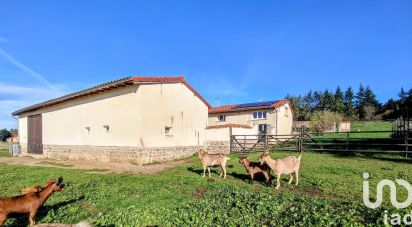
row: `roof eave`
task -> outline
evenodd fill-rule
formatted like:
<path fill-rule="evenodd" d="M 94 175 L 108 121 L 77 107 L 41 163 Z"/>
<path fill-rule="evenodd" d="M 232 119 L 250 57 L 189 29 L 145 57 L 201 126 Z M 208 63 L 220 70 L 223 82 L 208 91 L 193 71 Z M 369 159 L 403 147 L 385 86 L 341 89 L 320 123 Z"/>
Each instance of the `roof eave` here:
<path fill-rule="evenodd" d="M 189 84 L 185 80 L 183 76 L 175 77 L 158 77 L 157 79 L 153 79 L 153 77 L 144 77 L 130 76 L 98 85 L 93 87 L 76 92 L 65 95 L 54 99 L 49 100 L 36 104 L 20 109 L 11 113 L 12 116 L 17 116 L 24 113 L 33 111 L 53 105 L 72 100 L 89 95 L 91 95 L 115 88 L 122 87 L 127 85 L 138 84 L 142 84 L 173 83 L 182 83 L 198 97 L 208 108 L 208 109 L 212 108 L 210 104 Z"/>

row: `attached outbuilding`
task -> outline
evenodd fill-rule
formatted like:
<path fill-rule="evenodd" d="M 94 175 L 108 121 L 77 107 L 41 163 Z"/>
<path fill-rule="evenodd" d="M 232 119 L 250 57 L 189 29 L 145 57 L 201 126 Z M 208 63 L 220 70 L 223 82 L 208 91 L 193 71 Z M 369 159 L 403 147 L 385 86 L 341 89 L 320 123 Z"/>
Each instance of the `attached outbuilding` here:
<path fill-rule="evenodd" d="M 107 161 L 133 161 L 140 164 L 177 159 L 189 156 L 202 147 L 208 122 L 208 112 L 210 105 L 198 92 L 185 81 L 184 77 L 147 77 L 133 76 L 116 80 L 27 107 L 14 112 L 11 114 L 18 117 L 20 144 L 22 154 L 59 159 L 81 159 Z"/>

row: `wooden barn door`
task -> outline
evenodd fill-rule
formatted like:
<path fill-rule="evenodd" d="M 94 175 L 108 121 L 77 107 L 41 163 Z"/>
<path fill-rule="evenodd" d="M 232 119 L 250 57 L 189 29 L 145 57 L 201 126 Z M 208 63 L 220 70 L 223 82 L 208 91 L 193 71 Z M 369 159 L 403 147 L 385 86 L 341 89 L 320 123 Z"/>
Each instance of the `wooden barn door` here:
<path fill-rule="evenodd" d="M 39 114 L 35 115 L 32 115 L 28 117 L 28 153 L 37 154 L 43 154 L 42 132 L 42 116 Z"/>

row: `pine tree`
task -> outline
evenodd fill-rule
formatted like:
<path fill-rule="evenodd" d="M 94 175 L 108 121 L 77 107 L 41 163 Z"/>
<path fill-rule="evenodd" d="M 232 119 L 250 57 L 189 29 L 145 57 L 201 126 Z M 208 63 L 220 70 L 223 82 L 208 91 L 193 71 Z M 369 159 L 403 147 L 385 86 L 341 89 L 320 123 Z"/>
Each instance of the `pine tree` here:
<path fill-rule="evenodd" d="M 335 92 L 334 97 L 334 111 L 339 113 L 343 113 L 344 111 L 344 98 L 343 93 L 340 87 L 338 86 Z"/>
<path fill-rule="evenodd" d="M 335 103 L 334 96 L 328 89 L 326 89 L 323 94 L 323 100 L 322 107 L 323 105 L 323 110 L 327 110 L 332 111 L 334 110 Z"/>
<path fill-rule="evenodd" d="M 315 104 L 313 107 L 314 110 L 319 110 L 323 108 L 321 105 L 322 105 L 323 95 L 321 92 L 317 91 L 315 91 L 313 95 L 313 99 Z"/>
<path fill-rule="evenodd" d="M 292 95 L 289 95 L 289 93 L 286 97 L 289 101 L 294 114 L 294 119 L 296 120 L 299 118 L 297 118 L 300 112 L 299 109 L 296 97 Z"/>
<path fill-rule="evenodd" d="M 369 86 L 367 86 L 365 90 L 365 94 L 364 99 L 366 105 L 369 105 L 374 107 L 377 108 L 380 106 L 380 103 L 377 101 L 376 96 L 375 94 Z"/>
<path fill-rule="evenodd" d="M 344 108 L 345 116 L 349 119 L 350 119 L 354 120 L 358 118 L 354 104 L 354 94 L 352 89 L 350 86 L 346 89 L 344 97 Z"/>
<path fill-rule="evenodd" d="M 401 90 L 398 95 L 400 99 L 400 102 L 403 103 L 405 102 L 408 96 L 407 92 L 405 91 L 403 87 L 401 87 Z"/>
<path fill-rule="evenodd" d="M 360 84 L 358 92 L 356 95 L 355 99 L 355 103 L 358 117 L 360 118 L 358 119 L 364 119 L 365 115 L 364 109 L 365 105 L 365 89 L 362 84 Z"/>

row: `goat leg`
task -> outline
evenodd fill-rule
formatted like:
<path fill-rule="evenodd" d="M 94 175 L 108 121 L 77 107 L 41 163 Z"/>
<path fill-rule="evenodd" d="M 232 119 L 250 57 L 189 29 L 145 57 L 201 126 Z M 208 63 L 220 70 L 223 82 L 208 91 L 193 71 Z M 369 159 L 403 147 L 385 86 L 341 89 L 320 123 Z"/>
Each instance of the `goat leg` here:
<path fill-rule="evenodd" d="M 0 226 L 4 226 L 3 225 L 7 219 L 7 214 L 5 214 L 1 213 L 0 216 Z"/>
<path fill-rule="evenodd" d="M 207 167 L 208 169 L 209 178 L 211 178 L 211 174 L 210 167 Z"/>
<path fill-rule="evenodd" d="M 250 173 L 250 175 L 249 184 L 253 184 L 254 177 L 254 173 Z"/>
<path fill-rule="evenodd" d="M 266 171 L 261 172 L 263 173 L 266 180 L 266 185 L 270 185 L 270 174 Z"/>
<path fill-rule="evenodd" d="M 290 185 L 292 183 L 293 179 L 293 174 L 291 171 L 290 175 L 290 179 L 288 183 Z"/>
<path fill-rule="evenodd" d="M 37 211 L 37 210 L 35 211 L 31 211 L 29 215 L 29 217 L 30 227 L 33 227 L 35 224 L 35 218 Z"/>
<path fill-rule="evenodd" d="M 204 165 L 203 170 L 203 179 L 205 177 L 206 173 L 206 167 Z"/>
<path fill-rule="evenodd" d="M 299 176 L 298 171 L 295 171 L 296 179 L 295 185 L 297 186 L 299 182 Z"/>
<path fill-rule="evenodd" d="M 277 174 L 277 180 L 276 189 L 279 189 L 280 187 L 280 180 L 281 174 L 279 174 L 281 173 Z"/>

